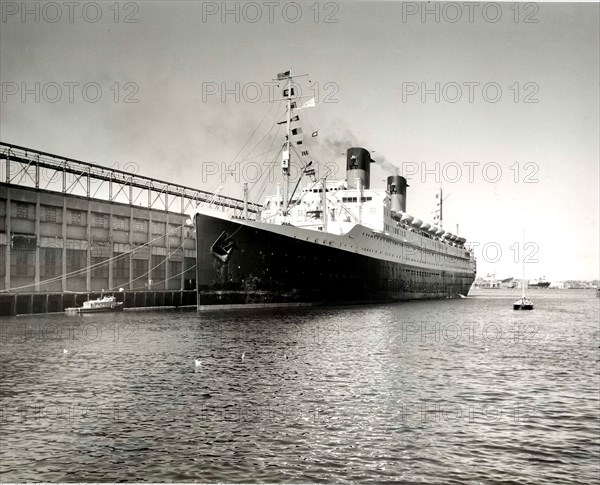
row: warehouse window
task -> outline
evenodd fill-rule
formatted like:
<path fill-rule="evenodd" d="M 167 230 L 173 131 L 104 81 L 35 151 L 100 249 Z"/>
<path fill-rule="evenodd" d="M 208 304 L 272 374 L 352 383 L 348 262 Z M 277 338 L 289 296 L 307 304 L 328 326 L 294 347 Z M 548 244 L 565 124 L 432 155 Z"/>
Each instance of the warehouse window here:
<path fill-rule="evenodd" d="M 141 232 L 146 233 L 148 232 L 148 228 L 147 221 L 142 219 L 134 219 L 134 231 L 137 232 Z"/>
<path fill-rule="evenodd" d="M 108 258 L 102 257 L 92 257 L 92 276 L 95 277 L 104 278 L 108 277 L 109 270 L 108 265 Z"/>
<path fill-rule="evenodd" d="M 55 248 L 43 248 L 43 258 L 41 270 L 43 278 L 48 278 L 57 276 L 61 274 L 61 254 L 62 250 Z"/>
<path fill-rule="evenodd" d="M 166 271 L 165 257 L 156 255 L 153 255 L 151 258 L 152 267 L 151 274 L 151 279 L 156 281 L 153 283 L 158 283 L 164 281 L 165 277 Z"/>
<path fill-rule="evenodd" d="M 146 276 L 148 271 L 148 260 L 134 259 L 134 281 L 135 279 L 139 279 L 141 280 L 143 276 Z M 139 286 L 139 281 L 135 284 Z"/>
<path fill-rule="evenodd" d="M 16 218 L 24 219 L 28 219 L 29 217 L 29 204 L 21 203 L 17 203 L 16 212 Z"/>
<path fill-rule="evenodd" d="M 128 226 L 128 221 L 126 218 L 122 217 L 116 217 L 116 215 L 113 219 L 113 227 L 115 230 L 122 231 L 126 231 L 129 229 Z"/>
<path fill-rule="evenodd" d="M 70 212 L 70 223 L 73 225 L 82 225 L 82 213 L 79 211 L 73 210 L 71 211 Z"/>
<path fill-rule="evenodd" d="M 176 277 L 180 277 L 182 272 L 182 262 L 180 261 L 170 261 L 169 264 L 169 275 L 171 278 Z"/>
<path fill-rule="evenodd" d="M 108 214 L 94 213 L 93 216 L 93 223 L 94 227 L 98 227 L 105 228 L 108 226 Z"/>
<path fill-rule="evenodd" d="M 45 221 L 48 222 L 57 222 L 57 211 L 55 207 L 45 207 Z"/>
<path fill-rule="evenodd" d="M 87 254 L 85 250 L 74 249 L 68 248 L 66 256 L 67 258 L 67 273 L 69 273 L 83 269 L 87 266 L 85 263 Z M 84 272 L 72 276 L 85 276 Z"/>
<path fill-rule="evenodd" d="M 185 274 L 185 278 L 188 279 L 195 279 L 196 277 L 196 259 L 194 258 L 190 258 L 186 257 L 185 259 L 184 257 Z"/>
<path fill-rule="evenodd" d="M 11 273 L 14 269 L 14 274 L 17 276 L 24 276 L 33 277 L 35 270 L 34 265 L 35 255 L 35 251 L 23 250 L 16 249 L 11 252 L 11 260 L 13 257 L 14 265 L 11 269 Z"/>
<path fill-rule="evenodd" d="M 115 262 L 115 272 L 117 278 L 129 278 L 129 274 L 130 264 L 129 255 L 125 256 L 120 256 Z"/>
<path fill-rule="evenodd" d="M 166 230 L 166 224 L 162 222 L 153 222 L 152 225 L 152 234 L 163 235 L 165 234 Z"/>

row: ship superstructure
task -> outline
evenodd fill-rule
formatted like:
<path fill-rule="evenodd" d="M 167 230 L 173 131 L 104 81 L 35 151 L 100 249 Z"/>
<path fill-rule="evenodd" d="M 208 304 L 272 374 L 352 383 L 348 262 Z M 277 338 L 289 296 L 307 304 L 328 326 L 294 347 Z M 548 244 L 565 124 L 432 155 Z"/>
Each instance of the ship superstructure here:
<path fill-rule="evenodd" d="M 348 147 L 346 155 L 346 177 L 341 180 L 328 179 L 326 175 L 319 178 L 309 164 L 303 164 L 301 175 L 307 181 L 300 187 L 300 178 L 291 191 L 289 164 L 293 149 L 291 140 L 293 113 L 291 81 L 289 76 L 287 92 L 287 135 L 283 146 L 281 163 L 284 183 L 277 187 L 276 193 L 266 197 L 263 210 L 256 219 L 235 218 L 218 211 L 200 208 L 196 209 L 198 309 L 212 308 L 216 305 L 229 307 L 240 305 L 281 305 L 391 301 L 430 298 L 454 298 L 467 294 L 475 276 L 475 262 L 472 252 L 465 247 L 466 239 L 444 230 L 441 225 L 435 226 L 414 217 L 407 212 L 407 179 L 397 174 L 388 176 L 386 189 L 371 189 L 370 184 L 370 168 L 373 161 L 369 151 L 361 147 Z M 440 194 L 439 216 L 443 202 Z"/>
<path fill-rule="evenodd" d="M 539 288 L 544 289 L 549 287 L 551 283 L 551 282 L 546 280 L 546 279 L 543 275 L 541 278 L 534 280 L 528 282 L 528 287 L 531 288 Z"/>

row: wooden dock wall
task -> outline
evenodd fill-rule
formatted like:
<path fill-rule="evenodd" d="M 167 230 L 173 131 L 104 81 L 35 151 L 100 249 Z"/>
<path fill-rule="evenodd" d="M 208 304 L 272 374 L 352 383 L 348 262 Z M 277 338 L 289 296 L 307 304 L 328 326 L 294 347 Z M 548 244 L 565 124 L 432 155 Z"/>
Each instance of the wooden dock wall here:
<path fill-rule="evenodd" d="M 63 312 L 68 307 L 81 306 L 84 301 L 101 297 L 101 292 L 59 293 L 0 293 L 0 316 L 12 316 L 26 314 L 37 314 Z M 118 301 L 124 302 L 124 309 L 152 307 L 173 307 L 192 306 L 196 305 L 196 291 L 167 291 L 127 291 L 120 293 L 114 293 Z"/>

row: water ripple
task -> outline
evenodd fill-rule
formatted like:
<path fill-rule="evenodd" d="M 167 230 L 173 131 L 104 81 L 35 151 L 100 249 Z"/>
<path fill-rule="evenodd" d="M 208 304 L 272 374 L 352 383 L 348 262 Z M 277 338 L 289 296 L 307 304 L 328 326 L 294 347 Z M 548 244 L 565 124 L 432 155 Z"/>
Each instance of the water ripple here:
<path fill-rule="evenodd" d="M 599 471 L 599 359 L 598 302 L 590 292 L 540 291 L 535 312 L 513 312 L 511 293 L 489 292 L 469 299 L 357 307 L 194 313 L 189 312 L 133 313 L 76 318 L 59 315 L 2 319 L 0 394 L 2 409 L 2 445 L 0 449 L 0 480 L 11 482 L 39 481 L 270 482 L 409 483 L 593 483 Z"/>

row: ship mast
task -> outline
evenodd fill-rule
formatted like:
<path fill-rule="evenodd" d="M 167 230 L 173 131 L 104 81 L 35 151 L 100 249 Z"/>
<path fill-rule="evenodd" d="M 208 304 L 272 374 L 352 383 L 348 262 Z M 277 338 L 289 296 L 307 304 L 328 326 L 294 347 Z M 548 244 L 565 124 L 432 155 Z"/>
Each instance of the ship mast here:
<path fill-rule="evenodd" d="M 284 216 L 287 214 L 288 208 L 289 181 L 290 173 L 289 166 L 290 168 L 291 148 L 291 117 L 292 95 L 292 81 L 291 72 L 290 70 L 288 79 L 287 96 L 287 109 L 286 140 L 285 147 L 283 151 L 282 162 L 283 182 L 283 201 L 282 212 Z"/>
<path fill-rule="evenodd" d="M 442 230 L 444 227 L 444 197 L 442 191 L 442 187 L 440 184 L 440 196 L 439 194 L 440 202 L 440 212 L 438 216 L 440 227 Z"/>
<path fill-rule="evenodd" d="M 362 223 L 362 210 L 363 188 L 362 181 L 358 176 L 356 179 L 356 186 L 358 190 L 358 195 L 357 199 L 358 203 L 358 224 L 361 225 Z"/>
<path fill-rule="evenodd" d="M 248 183 L 244 181 L 243 188 L 243 217 L 244 219 L 248 219 Z"/>
<path fill-rule="evenodd" d="M 440 228 L 443 228 L 443 195 L 442 188 L 440 185 L 439 200 L 440 198 L 439 209 L 439 222 Z"/>
<path fill-rule="evenodd" d="M 443 191 L 441 186 L 440 184 L 439 194 L 435 196 L 437 197 L 435 198 L 439 198 L 439 204 L 438 202 L 439 209 L 436 210 L 437 214 L 436 213 L 436 218 L 439 224 L 439 227 L 443 229 L 443 201 L 444 203 Z M 450 194 L 445 197 L 447 198 L 446 199 L 452 195 Z M 457 232 L 458 234 L 458 229 Z"/>
<path fill-rule="evenodd" d="M 525 228 L 523 228 L 523 247 L 521 252 L 522 264 L 522 297 L 524 300 L 525 296 L 525 259 L 524 255 L 525 235 Z"/>
<path fill-rule="evenodd" d="M 326 181 L 326 177 L 325 175 L 322 179 L 322 215 L 323 231 L 327 233 L 327 194 Z"/>

